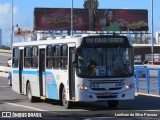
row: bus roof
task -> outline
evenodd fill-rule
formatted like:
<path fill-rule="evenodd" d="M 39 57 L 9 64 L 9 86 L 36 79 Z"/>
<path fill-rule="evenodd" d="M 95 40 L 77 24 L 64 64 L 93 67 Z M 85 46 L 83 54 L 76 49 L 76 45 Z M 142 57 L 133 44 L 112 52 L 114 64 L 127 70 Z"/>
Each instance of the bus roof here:
<path fill-rule="evenodd" d="M 111 37 L 109 38 L 114 37 L 112 38 L 118 37 L 116 38 L 121 37 L 121 38 L 124 37 L 125 39 L 128 37 L 124 36 L 119 36 L 107 35 L 95 34 L 91 35 L 87 34 L 84 34 L 80 36 L 67 36 L 63 37 L 61 36 L 53 38 L 42 39 L 42 40 L 37 41 L 33 41 L 19 42 L 13 43 L 13 47 L 24 46 L 31 46 L 42 45 L 57 44 L 63 44 L 67 43 L 65 44 L 72 43 L 76 43 L 77 45 L 81 45 L 81 41 L 83 38 L 90 37 L 88 38 L 95 37 L 99 37 L 99 36 L 103 38 L 104 37 Z"/>

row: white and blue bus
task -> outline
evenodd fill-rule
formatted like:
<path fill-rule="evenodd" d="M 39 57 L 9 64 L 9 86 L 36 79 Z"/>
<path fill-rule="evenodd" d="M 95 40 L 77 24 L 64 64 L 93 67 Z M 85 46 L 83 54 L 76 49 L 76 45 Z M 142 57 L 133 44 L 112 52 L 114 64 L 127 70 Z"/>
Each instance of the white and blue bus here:
<path fill-rule="evenodd" d="M 134 58 L 132 45 L 130 45 L 128 38 L 125 36 L 101 35 L 90 35 L 86 36 L 72 37 L 67 37 L 43 40 L 37 41 L 13 43 L 12 80 L 12 89 L 18 93 L 26 95 L 29 101 L 32 102 L 38 99 L 49 99 L 60 100 L 62 104 L 65 108 L 70 108 L 73 106 L 73 102 L 96 102 L 100 101 L 107 102 L 109 107 L 113 108 L 117 107 L 119 100 L 127 100 L 135 98 L 134 79 Z"/>

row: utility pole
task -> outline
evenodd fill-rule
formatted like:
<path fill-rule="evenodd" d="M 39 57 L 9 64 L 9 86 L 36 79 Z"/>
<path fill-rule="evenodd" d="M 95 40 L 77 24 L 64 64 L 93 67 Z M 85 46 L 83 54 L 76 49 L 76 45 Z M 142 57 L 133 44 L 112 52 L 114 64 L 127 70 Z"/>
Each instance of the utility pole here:
<path fill-rule="evenodd" d="M 154 34 L 153 23 L 153 0 L 151 0 L 151 6 L 152 10 L 151 8 L 152 12 L 152 37 L 151 41 L 152 45 L 151 48 L 152 60 L 152 64 L 153 66 L 154 56 L 154 50 L 153 46 L 154 42 L 153 44 L 154 40 L 153 42 L 154 38 Z"/>
<path fill-rule="evenodd" d="M 99 4 L 98 0 L 85 0 L 84 3 L 84 5 L 83 5 L 85 9 L 88 9 L 89 11 L 89 30 L 93 31 L 94 29 L 94 21 L 95 23 L 94 14 L 94 10 L 98 8 Z"/>
<path fill-rule="evenodd" d="M 73 0 L 71 0 L 71 36 L 73 36 Z"/>
<path fill-rule="evenodd" d="M 11 43 L 10 47 L 12 51 L 13 38 L 13 29 L 14 31 L 13 22 L 13 0 L 12 1 L 12 21 L 11 28 L 12 32 L 11 37 L 11 42 L 10 45 Z"/>

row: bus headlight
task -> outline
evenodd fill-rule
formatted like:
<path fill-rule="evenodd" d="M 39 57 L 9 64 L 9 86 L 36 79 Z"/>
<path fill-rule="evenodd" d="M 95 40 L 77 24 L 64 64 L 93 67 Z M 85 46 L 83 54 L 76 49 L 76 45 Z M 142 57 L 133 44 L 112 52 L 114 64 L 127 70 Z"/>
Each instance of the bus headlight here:
<path fill-rule="evenodd" d="M 125 85 L 125 89 L 129 89 L 129 85 Z"/>
<path fill-rule="evenodd" d="M 80 90 L 88 90 L 88 87 L 86 86 L 80 86 Z"/>
<path fill-rule="evenodd" d="M 133 84 L 127 85 L 125 85 L 125 89 L 135 88 L 134 87 L 134 82 Z"/>

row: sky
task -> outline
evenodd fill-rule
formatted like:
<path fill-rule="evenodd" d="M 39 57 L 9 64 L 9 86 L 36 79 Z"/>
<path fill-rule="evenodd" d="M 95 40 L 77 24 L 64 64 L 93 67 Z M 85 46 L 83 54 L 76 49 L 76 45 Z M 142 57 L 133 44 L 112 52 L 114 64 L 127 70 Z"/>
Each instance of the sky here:
<path fill-rule="evenodd" d="M 16 24 L 21 27 L 33 28 L 33 15 L 34 9 L 35 7 L 50 8 L 71 8 L 71 0 L 13 0 L 13 26 L 16 26 Z M 151 12 L 152 14 L 151 7 L 151 2 L 152 0 L 99 0 L 99 9 L 143 9 L 147 9 L 148 11 L 148 15 L 149 33 L 151 30 L 151 17 L 152 19 Z M 11 17 L 12 5 L 12 0 L 0 0 L 0 29 L 2 29 L 2 44 L 5 45 L 10 46 L 11 32 L 11 25 L 12 21 Z M 160 0 L 153 0 L 153 15 L 154 29 L 154 34 L 156 31 L 160 31 Z M 73 0 L 73 7 L 76 8 L 83 8 L 83 4 L 85 0 Z"/>

